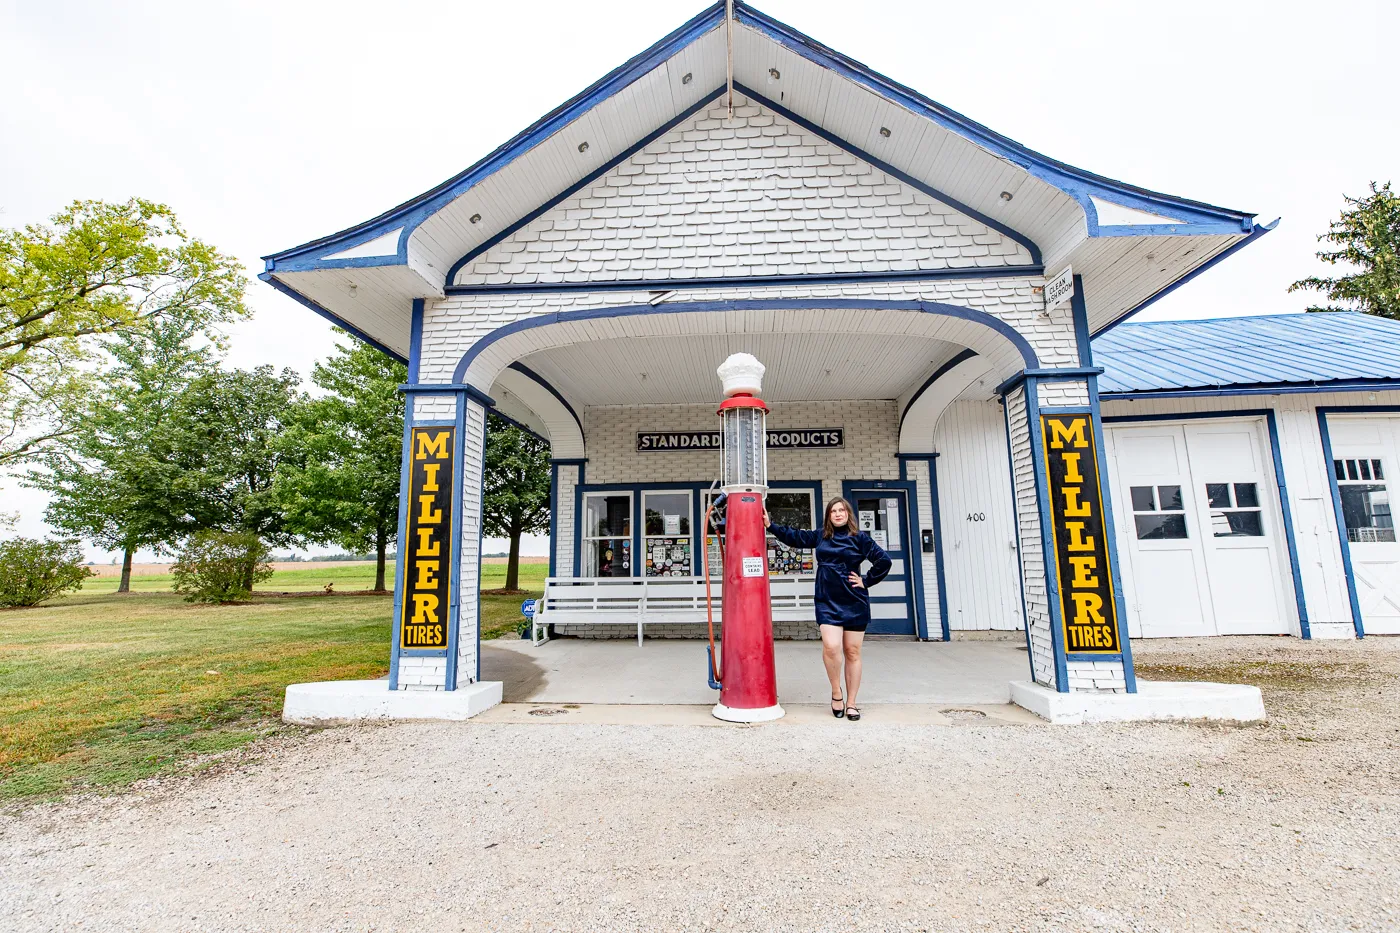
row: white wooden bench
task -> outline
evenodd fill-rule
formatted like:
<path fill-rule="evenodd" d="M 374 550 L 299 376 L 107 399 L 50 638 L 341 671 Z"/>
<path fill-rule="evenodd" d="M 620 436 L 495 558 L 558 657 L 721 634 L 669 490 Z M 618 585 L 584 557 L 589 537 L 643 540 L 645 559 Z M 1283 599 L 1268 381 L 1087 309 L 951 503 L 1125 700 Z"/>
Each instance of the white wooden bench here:
<path fill-rule="evenodd" d="M 707 621 L 704 577 L 600 578 L 574 578 L 548 577 L 546 581 L 544 595 L 537 603 L 532 626 L 532 642 L 539 646 L 548 640 L 548 626 L 570 624 L 624 624 L 636 626 L 638 644 L 642 645 L 645 626 L 664 624 L 703 624 Z M 814 576 L 772 576 L 769 581 L 774 622 L 815 621 L 813 602 Z M 716 627 L 720 625 L 723 586 L 712 580 L 713 613 Z"/>

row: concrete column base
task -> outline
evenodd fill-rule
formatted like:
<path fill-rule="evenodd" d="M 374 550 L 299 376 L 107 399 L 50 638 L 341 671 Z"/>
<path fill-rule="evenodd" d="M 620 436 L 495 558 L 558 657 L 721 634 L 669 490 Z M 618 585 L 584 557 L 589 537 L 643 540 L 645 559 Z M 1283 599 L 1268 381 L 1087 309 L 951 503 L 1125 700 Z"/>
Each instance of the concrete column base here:
<path fill-rule="evenodd" d="M 1018 681 L 1010 683 L 1012 702 L 1055 724 L 1078 724 L 1112 722 L 1208 720 L 1250 722 L 1267 719 L 1260 689 L 1253 686 L 1199 682 L 1160 682 L 1138 681 L 1138 692 L 1134 694 L 1081 692 L 1060 693 L 1035 683 Z"/>
<path fill-rule="evenodd" d="M 285 722 L 304 725 L 323 725 L 361 720 L 410 719 L 465 720 L 497 705 L 502 701 L 503 684 L 499 682 L 479 682 L 451 691 L 390 691 L 387 680 L 360 680 L 295 684 L 287 686 L 282 717 Z"/>

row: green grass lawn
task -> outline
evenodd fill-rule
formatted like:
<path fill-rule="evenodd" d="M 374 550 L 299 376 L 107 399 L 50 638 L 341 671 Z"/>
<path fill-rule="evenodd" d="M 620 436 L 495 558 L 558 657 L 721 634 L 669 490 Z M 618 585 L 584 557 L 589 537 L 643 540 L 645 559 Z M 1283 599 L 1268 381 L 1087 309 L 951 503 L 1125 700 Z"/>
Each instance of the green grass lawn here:
<path fill-rule="evenodd" d="M 231 606 L 194 606 L 169 591 L 169 582 L 136 577 L 131 595 L 88 590 L 29 609 L 0 611 L 0 799 L 110 789 L 179 768 L 194 756 L 236 748 L 279 728 L 284 687 L 292 682 L 383 677 L 388 669 L 392 599 L 388 596 L 257 597 L 250 603 Z M 483 638 L 516 636 L 521 596 L 482 596 Z M 326 570 L 281 571 L 264 586 L 269 590 L 318 589 L 327 581 Z M 374 566 L 335 567 L 337 589 L 369 588 Z M 537 597 L 542 589 L 545 565 L 522 565 L 521 585 Z M 503 586 L 504 564 L 484 564 L 484 589 Z M 363 587 L 353 584 L 355 570 L 371 574 Z"/>

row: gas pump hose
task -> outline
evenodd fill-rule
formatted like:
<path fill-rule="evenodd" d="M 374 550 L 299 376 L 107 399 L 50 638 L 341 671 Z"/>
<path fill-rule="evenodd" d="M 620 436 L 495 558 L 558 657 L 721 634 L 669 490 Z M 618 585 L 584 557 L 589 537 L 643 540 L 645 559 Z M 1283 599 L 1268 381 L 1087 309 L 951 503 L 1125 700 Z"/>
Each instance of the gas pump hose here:
<path fill-rule="evenodd" d="M 702 560 L 704 572 L 707 613 L 707 620 L 710 651 L 714 667 L 714 679 L 717 683 L 722 682 L 721 659 L 716 649 L 713 622 L 709 551 L 708 545 L 703 549 Z M 712 529 L 710 523 L 711 514 L 715 508 L 713 503 L 706 510 L 703 527 L 707 537 Z M 717 533 L 716 538 L 719 547 L 722 564 L 724 559 L 724 542 L 722 533 Z"/>

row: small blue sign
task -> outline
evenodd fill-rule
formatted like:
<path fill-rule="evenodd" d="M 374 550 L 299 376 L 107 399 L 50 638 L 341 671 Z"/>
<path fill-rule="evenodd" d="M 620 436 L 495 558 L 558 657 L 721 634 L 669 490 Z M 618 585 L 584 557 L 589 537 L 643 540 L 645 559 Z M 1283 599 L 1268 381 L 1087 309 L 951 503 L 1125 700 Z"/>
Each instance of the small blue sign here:
<path fill-rule="evenodd" d="M 522 602 L 521 607 L 522 615 L 532 620 L 536 611 L 536 599 L 527 599 Z"/>

